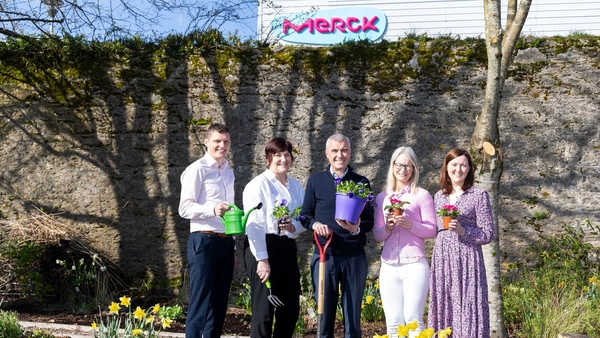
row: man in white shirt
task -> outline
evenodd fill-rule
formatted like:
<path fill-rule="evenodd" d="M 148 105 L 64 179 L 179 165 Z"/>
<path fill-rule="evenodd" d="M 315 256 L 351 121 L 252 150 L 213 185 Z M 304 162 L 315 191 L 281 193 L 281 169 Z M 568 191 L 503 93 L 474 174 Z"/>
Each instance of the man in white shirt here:
<path fill-rule="evenodd" d="M 225 228 L 220 218 L 234 201 L 234 173 L 228 166 L 228 162 L 225 158 L 230 148 L 230 130 L 223 124 L 215 123 L 208 128 L 204 143 L 207 148 L 206 154 L 200 159 L 188 166 L 181 176 L 182 187 L 179 208 L 180 216 L 190 220 L 190 235 L 187 248 L 190 287 L 189 304 L 186 321 L 186 338 L 217 338 L 221 336 L 227 308 L 228 298 L 234 267 L 234 239 L 229 235 L 225 235 Z"/>

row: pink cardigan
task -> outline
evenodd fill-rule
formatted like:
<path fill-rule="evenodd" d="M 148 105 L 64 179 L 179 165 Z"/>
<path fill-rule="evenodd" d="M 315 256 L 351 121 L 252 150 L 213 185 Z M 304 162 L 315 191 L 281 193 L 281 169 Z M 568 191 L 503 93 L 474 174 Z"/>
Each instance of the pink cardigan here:
<path fill-rule="evenodd" d="M 380 193 L 376 198 L 377 207 L 375 210 L 375 222 L 373 230 L 374 238 L 379 242 L 384 241 L 383 249 L 381 257 L 382 261 L 389 264 L 410 263 L 426 256 L 423 247 L 424 238 L 432 238 L 436 236 L 436 217 L 434 208 L 433 199 L 429 192 L 422 188 L 417 188 L 416 194 L 410 193 L 410 187 L 406 186 L 401 192 L 395 194 L 400 196 L 400 200 L 410 202 L 410 204 L 404 206 L 405 217 L 409 218 L 413 223 L 412 229 L 408 230 L 401 227 L 395 227 L 390 235 L 385 229 L 385 206 L 390 204 L 389 200 L 391 195 L 387 195 L 385 191 Z"/>

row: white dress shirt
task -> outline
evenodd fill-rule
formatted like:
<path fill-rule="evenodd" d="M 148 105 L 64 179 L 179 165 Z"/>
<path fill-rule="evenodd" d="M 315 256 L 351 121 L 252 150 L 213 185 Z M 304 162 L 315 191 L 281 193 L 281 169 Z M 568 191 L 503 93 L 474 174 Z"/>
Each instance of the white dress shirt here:
<path fill-rule="evenodd" d="M 253 211 L 249 214 L 246 229 L 246 233 L 248 238 L 251 251 L 258 261 L 268 258 L 265 238 L 266 234 L 277 234 L 278 228 L 277 221 L 273 215 L 273 211 L 276 201 L 279 205 L 284 198 L 291 213 L 296 208 L 302 205 L 304 197 L 304 189 L 298 181 L 288 176 L 288 183 L 287 187 L 281 183 L 271 171 L 267 169 L 248 183 L 243 192 L 243 204 L 245 212 L 258 205 L 259 201 L 263 203 L 262 209 Z M 296 231 L 292 233 L 281 229 L 280 235 L 295 239 L 298 237 L 298 234 L 306 230 L 298 221 L 291 219 Z"/>
<path fill-rule="evenodd" d="M 207 153 L 204 157 L 196 161 L 187 167 L 181 176 L 181 182 L 182 186 L 180 202 L 178 211 L 180 216 L 190 220 L 190 232 L 199 231 L 212 231 L 218 233 L 224 233 L 225 229 L 221 219 L 214 214 L 214 207 L 221 202 L 234 203 L 234 173 L 228 166 L 228 161 L 225 159 L 221 166 Z"/>

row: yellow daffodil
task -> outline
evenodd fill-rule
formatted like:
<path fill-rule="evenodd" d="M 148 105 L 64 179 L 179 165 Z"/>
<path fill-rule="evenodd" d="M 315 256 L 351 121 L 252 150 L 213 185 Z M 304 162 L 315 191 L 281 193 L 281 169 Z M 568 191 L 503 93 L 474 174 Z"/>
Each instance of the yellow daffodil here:
<path fill-rule="evenodd" d="M 562 288 L 565 284 L 565 282 L 563 281 L 561 281 L 558 286 L 560 288 Z"/>
<path fill-rule="evenodd" d="M 413 331 L 417 329 L 418 327 L 418 323 L 417 321 L 413 321 L 407 324 L 408 330 Z"/>
<path fill-rule="evenodd" d="M 135 329 L 132 331 L 132 335 L 135 336 L 142 334 L 142 330 L 140 329 Z"/>
<path fill-rule="evenodd" d="M 97 329 L 97 323 L 93 322 L 92 321 L 91 326 L 94 330 Z"/>
<path fill-rule="evenodd" d="M 438 338 L 445 338 L 451 334 L 452 332 L 451 327 L 447 327 L 447 328 L 438 332 Z"/>
<path fill-rule="evenodd" d="M 432 338 L 435 333 L 434 329 L 432 328 L 427 328 L 419 334 L 418 338 Z"/>
<path fill-rule="evenodd" d="M 592 284 L 597 282 L 597 278 L 596 277 L 593 277 L 589 278 L 589 283 L 593 283 Z"/>
<path fill-rule="evenodd" d="M 152 312 L 156 314 L 160 311 L 160 304 L 155 304 L 157 305 L 154 305 Z"/>
<path fill-rule="evenodd" d="M 381 299 L 378 299 L 378 305 L 381 305 L 382 303 Z"/>
<path fill-rule="evenodd" d="M 163 329 L 166 328 L 170 327 L 170 325 L 172 322 L 172 320 L 168 318 L 164 318 L 163 321 L 162 325 Z"/>
<path fill-rule="evenodd" d="M 587 291 L 588 289 L 588 287 L 587 286 L 583 286 L 583 291 Z"/>
<path fill-rule="evenodd" d="M 110 313 L 118 314 L 118 312 L 120 308 L 119 304 L 113 301 L 109 307 Z"/>
<path fill-rule="evenodd" d="M 378 289 L 379 289 L 379 280 L 377 279 L 375 284 L 375 288 Z"/>
<path fill-rule="evenodd" d="M 374 300 L 374 296 L 369 295 L 367 296 L 366 297 L 366 303 L 368 304 L 372 304 L 370 303 Z"/>
<path fill-rule="evenodd" d="M 142 308 L 138 306 L 134 312 L 134 317 L 137 319 L 142 319 L 144 318 L 145 314 L 144 310 L 140 309 Z"/>
<path fill-rule="evenodd" d="M 130 302 L 131 298 L 127 297 L 128 296 L 124 296 L 119 298 L 121 302 L 121 305 L 126 306 L 130 306 L 131 303 Z"/>
<path fill-rule="evenodd" d="M 146 319 L 146 324 L 151 324 L 154 320 L 154 316 L 148 316 Z"/>
<path fill-rule="evenodd" d="M 361 309 L 364 309 L 365 305 L 365 304 L 363 301 L 361 304 Z"/>
<path fill-rule="evenodd" d="M 398 328 L 398 336 L 407 336 L 409 331 L 408 327 L 403 325 L 399 325 Z"/>
<path fill-rule="evenodd" d="M 382 335 L 376 334 L 372 337 L 375 338 L 388 338 L 388 337 L 387 333 L 386 335 Z"/>

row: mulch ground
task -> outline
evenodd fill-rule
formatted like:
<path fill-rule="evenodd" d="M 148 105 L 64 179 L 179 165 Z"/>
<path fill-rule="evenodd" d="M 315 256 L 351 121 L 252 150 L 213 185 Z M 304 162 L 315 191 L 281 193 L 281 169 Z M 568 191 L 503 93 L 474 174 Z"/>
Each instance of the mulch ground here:
<path fill-rule="evenodd" d="M 76 313 L 63 306 L 28 300 L 17 300 L 6 302 L 2 306 L 2 310 L 12 311 L 16 312 L 20 321 L 39 322 L 61 324 L 90 326 L 92 322 L 98 321 L 98 312 L 92 313 Z M 250 336 L 250 330 L 251 316 L 247 314 L 245 310 L 236 308 L 229 308 L 224 325 L 224 334 L 229 335 L 246 336 Z M 363 337 L 371 338 L 376 334 L 385 334 L 385 323 L 379 322 L 377 323 L 361 323 Z M 185 318 L 172 323 L 170 328 L 161 331 L 185 333 Z M 311 338 L 316 336 L 316 321 L 307 318 L 307 325 L 306 332 L 301 336 Z M 343 337 L 343 327 L 342 323 L 336 321 L 335 328 L 335 337 Z"/>

